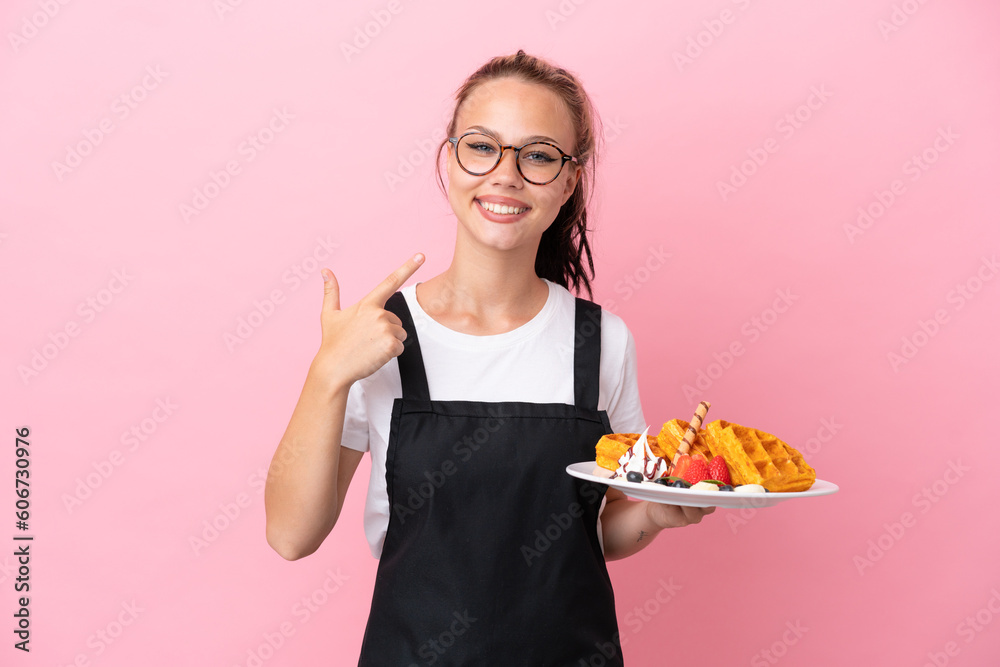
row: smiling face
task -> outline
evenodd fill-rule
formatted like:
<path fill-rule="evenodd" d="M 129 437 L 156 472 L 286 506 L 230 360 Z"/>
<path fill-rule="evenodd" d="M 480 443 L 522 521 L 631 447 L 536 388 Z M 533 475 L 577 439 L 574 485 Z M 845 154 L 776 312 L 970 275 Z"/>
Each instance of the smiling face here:
<path fill-rule="evenodd" d="M 448 143 L 448 198 L 459 221 L 459 241 L 476 244 L 483 252 L 488 248 L 536 252 L 543 232 L 551 225 L 562 206 L 572 194 L 580 176 L 580 166 L 568 161 L 556 179 L 544 185 L 528 183 L 518 171 L 513 150 L 505 150 L 500 163 L 487 175 L 475 176 L 467 173 L 457 163 L 453 144 Z M 512 78 L 502 78 L 485 82 L 472 92 L 459 109 L 454 137 L 472 131 L 489 135 L 504 145 L 520 146 L 529 141 L 539 140 L 553 143 L 569 156 L 575 152 L 575 133 L 567 107 L 558 95 L 546 87 Z M 482 204 L 508 205 L 508 210 L 528 209 L 524 213 L 512 214 L 486 210 Z"/>

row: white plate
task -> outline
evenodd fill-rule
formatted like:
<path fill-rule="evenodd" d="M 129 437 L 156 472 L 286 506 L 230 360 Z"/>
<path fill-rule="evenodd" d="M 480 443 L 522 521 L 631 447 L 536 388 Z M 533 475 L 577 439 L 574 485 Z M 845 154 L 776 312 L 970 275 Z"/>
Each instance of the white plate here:
<path fill-rule="evenodd" d="M 567 465 L 566 472 L 572 476 L 589 481 L 601 483 L 620 490 L 628 496 L 636 499 L 681 506 L 734 508 L 751 507 L 755 508 L 768 507 L 790 499 L 820 496 L 835 493 L 840 488 L 835 484 L 817 478 L 809 490 L 797 492 L 744 493 L 713 491 L 697 491 L 689 489 L 669 487 L 650 482 L 636 483 L 630 482 L 623 478 L 610 479 L 611 471 L 597 465 L 594 460 Z"/>

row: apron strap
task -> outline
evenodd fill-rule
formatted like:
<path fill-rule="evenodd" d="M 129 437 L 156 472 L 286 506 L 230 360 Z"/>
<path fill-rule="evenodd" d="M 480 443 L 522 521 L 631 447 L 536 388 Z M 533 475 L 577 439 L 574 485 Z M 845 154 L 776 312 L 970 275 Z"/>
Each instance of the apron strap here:
<path fill-rule="evenodd" d="M 585 299 L 576 296 L 574 352 L 574 383 L 575 403 L 578 408 L 593 410 L 598 410 L 600 382 L 601 332 L 601 306 Z"/>
<path fill-rule="evenodd" d="M 386 301 L 385 308 L 399 317 L 407 336 L 404 342 L 404 351 L 397 357 L 402 387 L 402 399 L 407 400 L 417 400 L 430 401 L 429 391 L 418 338 L 410 312 L 402 293 L 397 291 Z"/>

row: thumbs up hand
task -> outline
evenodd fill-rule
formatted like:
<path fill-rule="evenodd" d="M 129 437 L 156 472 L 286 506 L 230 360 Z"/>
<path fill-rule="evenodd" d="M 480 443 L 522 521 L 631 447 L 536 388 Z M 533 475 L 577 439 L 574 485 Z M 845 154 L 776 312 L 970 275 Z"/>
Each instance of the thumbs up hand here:
<path fill-rule="evenodd" d="M 393 358 L 402 353 L 406 333 L 398 316 L 384 309 L 386 302 L 424 262 L 424 255 L 417 253 L 356 303 L 341 310 L 339 284 L 333 272 L 323 268 L 324 292 L 321 316 L 322 341 L 311 370 L 332 383 L 348 387 L 356 381 L 371 375 Z"/>

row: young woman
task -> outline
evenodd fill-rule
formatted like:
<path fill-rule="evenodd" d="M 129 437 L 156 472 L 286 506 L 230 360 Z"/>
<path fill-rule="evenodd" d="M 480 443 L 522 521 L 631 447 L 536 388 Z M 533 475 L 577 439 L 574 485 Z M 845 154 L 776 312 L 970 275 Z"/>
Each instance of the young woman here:
<path fill-rule="evenodd" d="M 372 553 L 381 558 L 359 665 L 622 665 L 612 586 L 605 562 L 639 552 L 663 529 L 696 523 L 713 510 L 630 501 L 616 490 L 572 478 L 564 472 L 567 464 L 594 459 L 597 439 L 608 432 L 640 432 L 647 426 L 639 402 L 634 341 L 623 320 L 567 290 L 589 288 L 593 264 L 587 239 L 586 204 L 594 172 L 597 117 L 584 90 L 571 74 L 518 50 L 516 55 L 494 58 L 460 87 L 447 141 L 447 195 L 458 222 L 453 260 L 445 272 L 404 288 L 424 259 L 417 253 L 353 306 L 341 308 L 337 278 L 325 268 L 321 346 L 309 369 L 303 391 L 272 462 L 265 494 L 268 542 L 283 558 L 298 559 L 314 552 L 335 526 L 349 485 L 365 450 L 373 457 L 363 522 Z"/>

